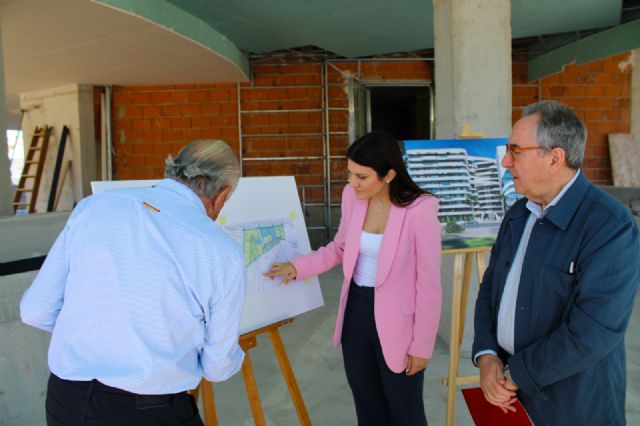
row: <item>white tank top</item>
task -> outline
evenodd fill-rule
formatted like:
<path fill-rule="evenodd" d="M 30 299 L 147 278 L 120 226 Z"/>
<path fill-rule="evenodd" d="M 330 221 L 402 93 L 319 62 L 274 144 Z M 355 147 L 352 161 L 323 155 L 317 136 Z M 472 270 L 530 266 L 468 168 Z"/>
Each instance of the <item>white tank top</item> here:
<path fill-rule="evenodd" d="M 360 247 L 357 261 L 354 272 L 354 281 L 360 286 L 375 287 L 376 281 L 376 275 L 378 260 L 383 234 L 375 234 L 362 231 L 360 241 Z"/>

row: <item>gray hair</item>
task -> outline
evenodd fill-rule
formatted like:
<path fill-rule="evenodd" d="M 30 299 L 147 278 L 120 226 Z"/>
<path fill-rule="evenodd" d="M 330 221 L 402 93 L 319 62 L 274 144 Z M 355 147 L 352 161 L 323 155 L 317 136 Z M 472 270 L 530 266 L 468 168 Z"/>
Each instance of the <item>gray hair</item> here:
<path fill-rule="evenodd" d="M 223 188 L 228 186 L 235 189 L 240 176 L 240 170 L 238 161 L 232 149 L 224 142 L 220 140 L 194 140 L 182 149 L 174 160 L 171 155 L 165 160 L 165 177 L 178 181 L 188 186 L 199 196 L 209 198 L 213 197 Z"/>
<path fill-rule="evenodd" d="M 536 126 L 536 138 L 538 143 L 543 147 L 549 150 L 557 147 L 563 149 L 565 153 L 567 165 L 571 168 L 576 169 L 580 168 L 583 159 L 587 136 L 587 131 L 585 125 L 575 113 L 567 106 L 555 101 L 542 101 L 527 106 L 523 111 L 523 117 L 531 115 L 537 114 L 541 117 Z"/>

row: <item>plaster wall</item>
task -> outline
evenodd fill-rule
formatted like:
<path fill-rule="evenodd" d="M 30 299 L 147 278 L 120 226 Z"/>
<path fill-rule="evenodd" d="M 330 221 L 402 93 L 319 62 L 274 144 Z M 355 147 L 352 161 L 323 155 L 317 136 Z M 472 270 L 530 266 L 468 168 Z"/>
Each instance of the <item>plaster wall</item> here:
<path fill-rule="evenodd" d="M 48 377 L 47 354 L 50 334 L 22 324 L 19 315 L 19 300 L 36 275 L 37 270 L 16 274 L 0 276 L 0 354 L 0 425 L 25 426 L 45 424 L 44 401 L 46 394 L 46 382 Z M 59 213 L 37 214 L 0 218 L 0 262 L 6 262 L 45 255 L 62 229 L 68 217 L 68 211 Z"/>
<path fill-rule="evenodd" d="M 96 146 L 94 127 L 94 107 L 92 86 L 82 85 L 71 85 L 56 88 L 20 94 L 21 109 L 25 110 L 22 127 L 26 149 L 36 126 L 48 125 L 53 127 L 36 205 L 36 212 L 46 212 L 59 144 L 64 124 L 69 128 L 69 135 L 67 140 L 61 173 L 71 163 L 68 173 L 62 187 L 62 194 L 56 210 L 60 211 L 69 210 L 81 199 L 91 193 L 90 182 L 97 179 Z"/>
<path fill-rule="evenodd" d="M 7 124 L 6 119 L 7 115 L 6 106 L 6 98 L 5 91 L 3 58 L 1 28 L 0 22 L 0 216 L 13 214 L 11 180 L 8 158 L 8 149 L 6 137 L 6 132 Z"/>

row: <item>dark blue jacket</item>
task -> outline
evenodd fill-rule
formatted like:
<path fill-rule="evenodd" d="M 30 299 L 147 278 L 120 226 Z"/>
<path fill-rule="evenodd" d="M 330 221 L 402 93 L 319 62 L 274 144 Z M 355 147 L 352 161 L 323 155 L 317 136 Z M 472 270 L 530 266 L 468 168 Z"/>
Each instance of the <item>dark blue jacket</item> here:
<path fill-rule="evenodd" d="M 588 181 L 581 173 L 556 206 L 552 207 L 543 219 L 535 222 L 525 256 L 516 301 L 514 355 L 509 357 L 497 344 L 497 317 L 505 282 L 530 212 L 526 207 L 526 199 L 519 200 L 506 214 L 491 254 L 490 263 L 481 284 L 476 305 L 473 353 L 488 349 L 496 351 L 509 366 L 514 381 L 519 386 L 518 397 L 537 426 L 556 425 L 625 425 L 626 368 L 624 338 L 640 278 L 640 241 L 636 223 L 627 208 Z M 572 274 L 569 266 L 573 261 L 575 266 Z"/>

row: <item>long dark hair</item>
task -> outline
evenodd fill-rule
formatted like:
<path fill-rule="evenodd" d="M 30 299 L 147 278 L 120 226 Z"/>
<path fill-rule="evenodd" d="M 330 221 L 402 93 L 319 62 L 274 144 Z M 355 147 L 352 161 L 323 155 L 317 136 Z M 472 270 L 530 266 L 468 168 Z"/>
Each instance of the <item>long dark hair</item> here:
<path fill-rule="evenodd" d="M 380 179 L 384 178 L 391 169 L 395 170 L 396 176 L 389 184 L 389 195 L 393 204 L 400 207 L 406 207 L 422 194 L 431 194 L 419 187 L 411 178 L 404 163 L 401 149 L 397 140 L 392 136 L 384 132 L 374 131 L 363 136 L 350 145 L 346 154 L 347 158 L 360 165 L 374 169 Z"/>

